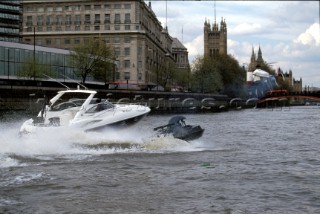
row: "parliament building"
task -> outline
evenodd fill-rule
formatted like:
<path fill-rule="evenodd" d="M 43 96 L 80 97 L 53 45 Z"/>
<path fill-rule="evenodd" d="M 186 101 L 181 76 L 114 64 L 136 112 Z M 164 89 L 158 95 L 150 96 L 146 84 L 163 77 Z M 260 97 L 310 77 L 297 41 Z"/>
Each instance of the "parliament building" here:
<path fill-rule="evenodd" d="M 227 26 L 225 21 L 222 17 L 220 24 L 220 28 L 219 26 L 216 22 L 216 21 L 211 25 L 209 20 L 205 20 L 204 27 L 204 55 L 207 56 L 212 56 L 216 54 L 227 54 Z"/>

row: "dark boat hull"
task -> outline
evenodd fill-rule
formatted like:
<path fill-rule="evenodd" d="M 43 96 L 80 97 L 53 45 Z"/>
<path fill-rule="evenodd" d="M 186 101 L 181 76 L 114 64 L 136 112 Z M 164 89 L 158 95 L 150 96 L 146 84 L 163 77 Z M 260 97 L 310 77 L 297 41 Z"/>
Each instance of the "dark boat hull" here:
<path fill-rule="evenodd" d="M 200 126 L 188 126 L 184 127 L 178 127 L 178 128 L 173 130 L 173 136 L 176 138 L 184 140 L 189 141 L 197 139 L 201 137 L 204 131 Z"/>

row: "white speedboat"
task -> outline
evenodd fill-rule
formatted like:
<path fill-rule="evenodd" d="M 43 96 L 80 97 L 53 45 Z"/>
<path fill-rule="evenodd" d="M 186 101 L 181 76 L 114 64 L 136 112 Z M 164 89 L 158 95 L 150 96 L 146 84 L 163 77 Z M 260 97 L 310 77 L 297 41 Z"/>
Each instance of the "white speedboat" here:
<path fill-rule="evenodd" d="M 101 129 L 107 126 L 117 126 L 130 125 L 135 123 L 150 112 L 150 108 L 144 105 L 130 104 L 113 104 L 106 100 L 102 100 L 94 97 L 97 92 L 92 90 L 86 90 L 78 89 L 76 90 L 69 90 L 59 91 L 57 95 L 50 100 L 49 104 L 43 106 L 43 108 L 39 113 L 37 117 L 28 120 L 24 122 L 20 129 L 20 133 L 33 133 L 40 129 L 63 127 L 70 127 L 77 128 L 84 131 L 93 131 Z"/>

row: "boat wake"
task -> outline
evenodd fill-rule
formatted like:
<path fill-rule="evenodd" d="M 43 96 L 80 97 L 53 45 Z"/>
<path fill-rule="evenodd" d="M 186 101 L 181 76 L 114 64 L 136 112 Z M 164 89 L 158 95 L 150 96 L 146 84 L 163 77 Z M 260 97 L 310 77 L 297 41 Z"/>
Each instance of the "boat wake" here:
<path fill-rule="evenodd" d="M 1 127 L 4 131 L 0 138 L 0 168 L 5 168 L 15 166 L 23 166 L 27 163 L 32 164 L 40 164 L 43 162 L 60 159 L 85 159 L 92 156 L 119 153 L 137 153 L 177 152 L 198 151 L 197 147 L 185 141 L 168 136 L 164 137 L 154 137 L 151 129 L 148 133 L 140 127 L 131 127 L 124 129 L 120 129 L 107 128 L 101 132 L 84 132 L 76 129 L 68 128 L 61 129 L 58 131 L 49 129 L 44 132 L 40 132 L 34 133 L 20 137 L 17 132 L 17 127 Z"/>

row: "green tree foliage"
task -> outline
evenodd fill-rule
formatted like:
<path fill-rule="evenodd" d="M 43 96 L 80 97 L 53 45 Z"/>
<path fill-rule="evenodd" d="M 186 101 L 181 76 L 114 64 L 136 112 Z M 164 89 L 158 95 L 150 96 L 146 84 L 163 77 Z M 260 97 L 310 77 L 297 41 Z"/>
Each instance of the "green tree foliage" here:
<path fill-rule="evenodd" d="M 244 85 L 246 81 L 246 71 L 240 66 L 238 62 L 233 56 L 229 55 L 218 55 L 214 57 L 219 63 L 219 71 L 222 77 L 223 84 L 224 86 L 223 93 L 224 93 L 232 97 L 245 95 L 244 94 Z"/>
<path fill-rule="evenodd" d="M 238 62 L 232 56 L 228 55 L 216 55 L 214 56 L 201 56 L 197 57 L 193 66 L 193 77 L 195 85 L 194 84 L 193 90 L 204 92 L 209 92 L 214 93 L 219 92 L 228 94 L 230 96 L 237 96 L 243 93 L 243 86 L 245 82 L 245 71 L 240 67 Z"/>
<path fill-rule="evenodd" d="M 189 90 L 192 79 L 191 81 L 191 75 L 190 68 L 177 68 L 173 75 L 173 83 L 179 86 L 182 86 L 184 90 Z"/>
<path fill-rule="evenodd" d="M 80 77 L 81 77 L 82 83 L 85 83 L 86 79 L 88 75 L 92 75 L 96 80 L 110 81 L 112 77 L 113 61 L 110 59 L 113 59 L 113 53 L 111 47 L 107 45 L 104 41 L 100 39 L 91 38 L 84 43 L 75 46 L 70 56 L 72 62 L 76 69 L 75 74 Z"/>
<path fill-rule="evenodd" d="M 202 57 L 198 56 L 195 61 L 193 69 L 194 83 L 193 81 L 192 90 L 193 90 L 204 93 L 215 93 L 221 91 L 223 88 L 222 76 L 218 70 L 218 62 L 210 57 Z"/>
<path fill-rule="evenodd" d="M 162 87 L 168 88 L 168 87 L 173 80 L 175 74 L 177 70 L 176 65 L 173 61 L 168 61 L 170 62 L 167 62 L 166 66 L 165 66 L 158 70 L 158 81 L 159 85 L 164 86 Z"/>
<path fill-rule="evenodd" d="M 17 74 L 18 77 L 24 77 L 30 79 L 37 79 L 41 78 L 42 79 L 47 77 L 45 76 L 51 76 L 53 73 L 50 66 L 48 65 L 40 64 L 38 61 L 31 58 L 29 59 L 21 65 L 22 66 L 18 69 Z"/>

